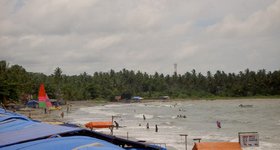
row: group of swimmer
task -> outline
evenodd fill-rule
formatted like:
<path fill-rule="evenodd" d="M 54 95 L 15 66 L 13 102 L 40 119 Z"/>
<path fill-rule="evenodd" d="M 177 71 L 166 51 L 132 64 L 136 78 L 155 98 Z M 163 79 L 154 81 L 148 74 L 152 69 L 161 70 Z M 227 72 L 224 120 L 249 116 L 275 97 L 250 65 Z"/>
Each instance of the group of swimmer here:
<path fill-rule="evenodd" d="M 186 115 L 182 115 L 181 114 L 177 115 L 177 118 L 187 118 Z M 179 108 L 179 111 L 185 112 L 186 110 L 182 108 Z M 176 104 L 177 104 L 177 103 L 176 102 Z"/>
<path fill-rule="evenodd" d="M 155 132 L 158 132 L 158 126 L 159 125 L 155 124 Z M 151 128 L 149 127 L 149 123 L 147 121 L 146 128 L 147 129 Z M 144 114 L 143 116 L 143 120 L 145 121 L 146 120 L 146 116 Z M 141 126 L 141 123 L 139 123 L 139 126 Z"/>
<path fill-rule="evenodd" d="M 216 121 L 216 124 L 218 128 L 221 128 L 221 122 L 220 121 Z M 178 115 L 177 114 L 177 118 L 187 118 L 186 115 L 180 115 L 182 114 Z M 250 105 L 244 105 L 240 104 L 239 107 L 253 107 Z M 185 109 L 181 108 L 179 108 L 179 111 L 183 112 L 187 111 Z M 176 103 L 172 106 L 175 107 L 177 106 L 177 103 Z"/>
<path fill-rule="evenodd" d="M 182 114 L 178 115 L 177 114 L 177 118 L 187 118 L 186 115 L 180 115 Z"/>
<path fill-rule="evenodd" d="M 249 107 L 253 107 L 253 105 L 246 105 L 240 104 L 239 107 L 248 108 Z"/>
<path fill-rule="evenodd" d="M 176 116 L 178 117 L 176 118 L 187 118 L 187 116 L 185 115 L 180 114 Z M 217 120 L 216 122 L 217 128 L 221 128 L 221 122 Z M 146 129 L 150 129 L 150 126 L 148 121 L 146 124 Z M 158 132 L 158 126 L 159 125 L 155 124 L 155 132 Z M 179 108 L 180 113 L 181 112 L 185 112 L 186 110 L 182 108 Z M 143 113 L 143 119 L 145 122 L 146 118 L 146 117 Z M 170 105 L 173 106 L 174 108 L 178 105 L 176 102 L 174 105 Z M 141 123 L 139 123 L 139 126 L 141 126 Z M 133 111 L 136 112 L 136 110 Z"/>

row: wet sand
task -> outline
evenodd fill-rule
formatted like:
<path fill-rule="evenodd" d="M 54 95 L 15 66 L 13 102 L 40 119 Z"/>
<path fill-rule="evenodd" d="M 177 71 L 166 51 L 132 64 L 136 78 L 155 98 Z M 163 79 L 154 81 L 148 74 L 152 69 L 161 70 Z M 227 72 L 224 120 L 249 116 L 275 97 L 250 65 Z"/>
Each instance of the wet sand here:
<path fill-rule="evenodd" d="M 67 122 L 72 121 L 66 119 L 68 114 L 70 114 L 81 108 L 87 107 L 102 106 L 102 105 L 115 104 L 115 103 L 120 104 L 124 102 L 96 102 L 92 100 L 84 100 L 82 101 L 68 101 L 69 108 L 69 112 L 67 112 L 67 105 L 61 105 L 61 109 L 57 110 L 53 110 L 49 111 L 45 114 L 45 110 L 42 108 L 31 108 L 25 107 L 27 108 L 22 108 L 15 112 L 24 115 L 31 118 L 31 119 L 40 121 L 45 122 Z M 147 103 L 157 101 L 159 100 L 146 100 L 142 102 L 139 103 Z M 61 115 L 62 111 L 64 113 L 64 117 L 62 119 Z"/>
<path fill-rule="evenodd" d="M 98 105 L 102 105 L 99 103 L 97 103 L 93 101 L 70 101 L 69 100 L 68 105 L 61 105 L 61 109 L 47 111 L 46 115 L 45 112 L 46 111 L 42 108 L 31 108 L 25 107 L 27 108 L 22 108 L 15 112 L 24 115 L 31 118 L 31 119 L 40 121 L 45 122 L 67 122 L 70 120 L 65 119 L 66 116 L 71 113 L 80 108 L 87 107 L 92 107 Z M 64 113 L 64 117 L 62 118 L 61 114 L 62 112 Z M 69 107 L 69 111 L 67 113 L 67 107 Z"/>

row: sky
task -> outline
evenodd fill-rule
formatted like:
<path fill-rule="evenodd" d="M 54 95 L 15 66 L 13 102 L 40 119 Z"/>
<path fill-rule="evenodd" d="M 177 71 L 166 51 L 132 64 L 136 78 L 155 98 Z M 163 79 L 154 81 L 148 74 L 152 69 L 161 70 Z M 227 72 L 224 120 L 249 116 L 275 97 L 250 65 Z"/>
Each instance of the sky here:
<path fill-rule="evenodd" d="M 68 0 L 0 0 L 0 60 L 5 60 L 11 65 L 17 64 L 22 66 L 29 72 L 40 72 L 48 75 L 53 74 L 57 67 L 61 68 L 63 74 L 72 75 L 78 75 L 85 72 L 89 74 L 96 72 L 107 72 L 112 69 L 118 71 L 124 69 L 145 72 L 152 74 L 156 72 L 166 74 L 174 74 L 174 64 L 177 64 L 177 73 L 183 74 L 193 69 L 204 74 L 208 71 L 215 72 L 219 69 L 228 73 L 243 71 L 248 68 L 254 71 L 262 69 L 273 71 L 280 69 L 280 0 L 148 0 L 82 0 L 78 1 Z"/>

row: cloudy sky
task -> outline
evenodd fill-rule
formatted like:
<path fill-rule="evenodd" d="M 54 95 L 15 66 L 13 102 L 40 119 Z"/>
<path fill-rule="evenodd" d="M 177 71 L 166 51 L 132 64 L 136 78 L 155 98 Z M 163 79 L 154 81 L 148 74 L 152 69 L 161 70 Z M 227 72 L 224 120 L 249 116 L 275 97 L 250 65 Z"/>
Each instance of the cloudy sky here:
<path fill-rule="evenodd" d="M 156 72 L 167 74 L 173 74 L 176 62 L 178 73 L 182 74 L 193 69 L 204 74 L 208 71 L 224 70 L 226 73 L 243 71 L 247 68 L 254 70 L 264 69 L 271 71 L 280 70 L 280 0 L 79 0 L 0 0 L 0 60 L 6 60 L 10 65 L 17 64 L 22 65 L 28 72 L 40 72 L 51 75 L 56 67 L 60 67 L 64 74 L 72 75 L 86 72 L 91 74 L 97 71 L 107 72 L 111 69 L 118 71 L 124 68 L 131 70 L 146 72 L 152 74 Z"/>

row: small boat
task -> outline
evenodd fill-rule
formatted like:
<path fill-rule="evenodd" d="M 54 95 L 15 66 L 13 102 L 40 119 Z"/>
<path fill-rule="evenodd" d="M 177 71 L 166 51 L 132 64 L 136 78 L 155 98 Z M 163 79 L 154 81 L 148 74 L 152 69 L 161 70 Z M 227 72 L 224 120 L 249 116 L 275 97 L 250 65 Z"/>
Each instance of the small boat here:
<path fill-rule="evenodd" d="M 85 127 L 91 129 L 92 130 L 94 128 L 109 128 L 113 127 L 113 123 L 110 121 L 106 122 L 89 122 L 85 124 Z"/>
<path fill-rule="evenodd" d="M 254 106 L 252 105 L 246 105 L 240 104 L 239 107 L 246 108 L 250 108 Z"/>

